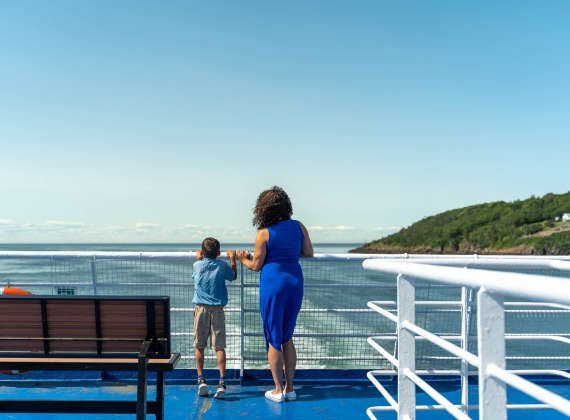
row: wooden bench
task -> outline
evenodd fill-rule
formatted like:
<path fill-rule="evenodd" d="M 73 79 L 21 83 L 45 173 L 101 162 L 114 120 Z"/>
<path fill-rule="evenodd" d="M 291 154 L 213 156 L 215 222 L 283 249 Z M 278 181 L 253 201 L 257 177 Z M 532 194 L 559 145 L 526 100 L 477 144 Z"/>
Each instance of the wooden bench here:
<path fill-rule="evenodd" d="M 137 399 L 128 401 L 74 400 L 61 401 L 47 400 L 0 400 L 0 412 L 9 413 L 97 413 L 136 414 L 137 419 L 144 420 L 147 414 L 155 414 L 157 419 L 164 419 L 164 372 L 172 371 L 180 360 L 180 353 L 171 353 L 170 308 L 170 297 L 48 296 L 0 295 L 0 370 L 113 371 L 138 371 Z M 156 401 L 147 401 L 148 372 L 157 372 Z"/>

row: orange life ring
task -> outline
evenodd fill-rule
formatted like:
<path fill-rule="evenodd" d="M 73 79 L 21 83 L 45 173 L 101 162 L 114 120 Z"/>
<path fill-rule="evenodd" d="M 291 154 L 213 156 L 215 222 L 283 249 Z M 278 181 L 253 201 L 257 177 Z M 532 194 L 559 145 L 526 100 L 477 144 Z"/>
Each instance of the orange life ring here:
<path fill-rule="evenodd" d="M 2 289 L 1 288 L 0 294 L 9 295 L 29 295 L 33 294 L 29 292 L 24 290 L 8 286 Z"/>
<path fill-rule="evenodd" d="M 29 292 L 24 290 L 8 286 L 0 290 L 0 294 L 9 295 L 30 295 L 33 294 Z M 20 374 L 28 372 L 27 370 L 0 370 L 0 373 L 5 374 L 11 375 L 14 374 Z"/>

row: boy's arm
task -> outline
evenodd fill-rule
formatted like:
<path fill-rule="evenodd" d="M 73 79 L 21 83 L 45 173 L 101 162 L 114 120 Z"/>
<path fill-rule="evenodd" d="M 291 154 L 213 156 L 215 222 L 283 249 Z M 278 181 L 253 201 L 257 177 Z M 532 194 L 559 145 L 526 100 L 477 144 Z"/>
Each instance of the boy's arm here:
<path fill-rule="evenodd" d="M 233 269 L 234 275 L 233 280 L 236 280 L 237 278 L 237 270 L 236 255 L 236 251 L 234 250 L 227 250 L 226 253 L 230 260 L 230 264 L 232 271 Z"/>

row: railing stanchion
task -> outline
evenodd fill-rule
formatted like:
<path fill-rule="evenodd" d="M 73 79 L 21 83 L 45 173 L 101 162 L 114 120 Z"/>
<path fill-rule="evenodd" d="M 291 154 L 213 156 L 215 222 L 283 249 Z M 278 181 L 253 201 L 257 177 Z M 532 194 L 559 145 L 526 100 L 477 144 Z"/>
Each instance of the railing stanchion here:
<path fill-rule="evenodd" d="M 504 310 L 504 295 L 489 292 L 482 286 L 478 293 L 477 319 L 478 323 L 478 349 L 480 362 L 479 373 L 479 396 L 480 418 L 484 420 L 503 420 L 507 418 L 506 401 L 506 387 L 505 383 L 487 374 L 487 366 L 494 365 L 505 370 L 505 355 Z"/>
<path fill-rule="evenodd" d="M 91 262 L 90 261 L 93 286 L 93 291 L 94 295 L 97 295 L 98 287 L 97 271 L 96 264 L 96 258 L 97 257 L 93 256 Z"/>
<path fill-rule="evenodd" d="M 415 419 L 416 415 L 416 402 L 415 383 L 405 375 L 406 368 L 415 373 L 415 334 L 404 328 L 403 325 L 406 321 L 414 325 L 415 321 L 415 280 L 406 278 L 400 273 L 397 278 L 397 288 L 398 322 L 397 328 L 398 344 L 398 419 L 401 420 L 408 418 Z"/>
<path fill-rule="evenodd" d="M 243 264 L 239 262 L 240 270 L 240 383 L 243 384 L 245 363 L 245 336 L 244 338 L 245 330 L 245 292 L 244 281 L 245 273 L 244 275 L 245 268 Z"/>
<path fill-rule="evenodd" d="M 469 350 L 469 333 L 468 316 L 469 302 L 468 300 L 469 296 L 467 287 L 462 287 L 461 296 L 461 325 L 462 349 L 468 352 Z M 469 365 L 465 359 L 461 359 L 461 402 L 462 406 L 461 411 L 466 414 L 468 414 L 468 377 Z"/>

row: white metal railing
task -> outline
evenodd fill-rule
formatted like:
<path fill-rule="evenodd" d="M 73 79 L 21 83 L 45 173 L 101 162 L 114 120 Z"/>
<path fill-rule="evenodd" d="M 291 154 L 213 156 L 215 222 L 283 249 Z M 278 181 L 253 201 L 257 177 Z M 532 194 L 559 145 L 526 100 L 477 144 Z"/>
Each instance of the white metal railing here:
<path fill-rule="evenodd" d="M 369 418 L 375 419 L 374 412 L 395 410 L 398 414 L 398 419 L 415 419 L 416 411 L 433 410 L 446 410 L 457 419 L 469 419 L 468 410 L 478 409 L 482 420 L 495 420 L 506 419 L 507 409 L 538 409 L 553 408 L 570 417 L 570 401 L 563 398 L 519 376 L 523 374 L 554 374 L 570 379 L 568 372 L 552 370 L 506 370 L 505 340 L 527 340 L 531 339 L 554 340 L 570 344 L 570 339 L 558 335 L 522 336 L 505 334 L 505 307 L 531 303 L 505 302 L 503 297 L 510 296 L 537 301 L 536 305 L 567 309 L 570 304 L 570 281 L 554 277 L 473 269 L 464 269 L 420 263 L 367 260 L 363 262 L 364 269 L 397 275 L 397 315 L 381 307 L 395 302 L 368 302 L 369 307 L 397 324 L 397 358 L 375 341 L 386 337 L 370 337 L 367 342 L 396 367 L 398 378 L 398 400 L 393 399 L 375 376 L 396 372 L 370 371 L 368 377 L 388 402 L 389 406 L 370 407 L 367 411 Z M 461 305 L 461 336 L 440 336 L 415 325 L 416 305 Z M 427 340 L 461 359 L 461 369 L 448 371 L 416 370 L 416 343 L 418 339 Z M 462 287 L 462 302 L 416 302 L 416 280 L 433 282 Z M 461 404 L 454 404 L 419 377 L 423 374 L 461 375 Z M 477 330 L 478 356 L 468 352 L 469 334 L 469 310 L 472 306 L 467 299 L 467 288 L 479 289 L 477 296 Z M 506 404 L 506 384 L 529 395 L 544 404 Z M 469 376 L 477 373 L 468 370 L 468 365 L 476 366 L 479 379 L 479 405 L 469 405 L 467 389 Z M 537 261 L 487 261 L 484 268 L 505 267 L 520 269 L 533 265 Z M 422 389 L 440 405 L 416 406 L 415 386 Z M 551 261 L 544 261 L 552 268 L 566 270 L 567 261 L 558 261 L 551 267 Z M 450 341 L 460 341 L 459 347 Z"/>
<path fill-rule="evenodd" d="M 163 293 L 175 298 L 171 300 L 173 316 L 183 315 L 190 319 L 177 323 L 173 321 L 173 338 L 189 348 L 181 350 L 183 362 L 194 361 L 193 350 L 187 345 L 192 338 L 192 303 L 193 283 L 190 278 L 196 252 L 116 252 L 94 251 L 0 251 L 0 282 L 11 278 L 10 269 L 3 272 L 1 263 L 19 261 L 18 269 L 27 271 L 27 264 L 44 264 L 44 276 L 36 276 L 31 280 L 22 280 L 22 275 L 10 281 L 11 285 L 39 293 L 56 293 L 56 289 L 74 289 L 75 293 L 102 294 L 118 293 L 131 294 L 138 290 L 142 293 Z M 228 290 L 232 296 L 225 312 L 235 320 L 227 332 L 230 347 L 227 356 L 229 364 L 237 365 L 242 372 L 247 367 L 262 365 L 268 359 L 264 353 L 263 334 L 254 315 L 260 312 L 256 307 L 259 284 L 257 276 L 238 263 L 238 280 L 228 285 Z M 348 305 L 340 299 L 341 306 L 323 306 L 317 297 L 328 290 L 365 289 L 382 289 L 391 290 L 395 286 L 366 281 L 362 276 L 348 282 L 338 276 L 343 274 L 336 270 L 330 274 L 334 279 L 317 277 L 305 282 L 305 296 L 318 295 L 310 304 L 305 303 L 300 315 L 321 320 L 334 316 L 338 317 L 356 315 L 363 318 L 373 315 L 372 309 L 362 309 L 360 302 Z M 347 346 L 343 343 L 319 353 L 299 351 L 299 362 L 308 365 L 329 365 L 334 366 L 352 363 L 359 366 L 383 360 L 373 352 L 362 352 L 355 346 L 342 354 L 337 348 Z M 309 349 L 314 348 L 309 341 L 346 340 L 357 339 L 365 341 L 370 332 L 355 330 L 355 325 L 334 320 L 333 328 L 329 331 L 315 331 L 299 323 L 295 335 Z M 361 261 L 371 256 L 355 254 L 316 254 L 314 258 L 303 260 L 305 264 L 322 266 L 351 263 L 365 274 L 361 267 Z M 183 266 L 184 272 L 170 272 L 164 275 L 166 282 L 162 282 L 156 274 L 160 274 L 163 264 L 169 268 Z M 140 272 L 151 275 L 142 282 L 139 276 Z M 121 269 L 126 268 L 135 268 L 140 271 L 136 274 Z M 215 362 L 215 356 L 206 355 L 207 362 Z M 227 256 L 221 254 L 220 259 L 227 260 Z M 321 322 L 311 323 L 321 328 Z"/>
<path fill-rule="evenodd" d="M 316 254 L 314 258 L 302 260 L 305 277 L 305 298 L 295 333 L 300 367 L 351 368 L 365 367 L 374 363 L 378 369 L 391 367 L 384 357 L 365 344 L 368 337 L 376 337 L 380 340 L 392 340 L 394 357 L 397 349 L 396 331 L 391 321 L 375 322 L 373 308 L 363 308 L 372 295 L 383 300 L 382 306 L 394 306 L 396 276 L 364 271 L 362 261 L 372 258 L 380 262 L 405 262 L 420 266 L 431 264 L 512 270 L 548 271 L 551 275 L 569 276 L 569 257 L 447 256 L 415 255 Z M 173 336 L 173 343 L 183 356 L 181 367 L 193 367 L 192 328 L 192 265 L 195 260 L 194 252 L 14 251 L 0 251 L 0 284 L 10 278 L 14 286 L 25 288 L 35 293 L 48 294 L 69 290 L 79 294 L 163 294 L 171 296 Z M 266 358 L 257 307 L 259 282 L 257 275 L 239 265 L 238 280 L 228 286 L 231 301 L 226 308 L 228 323 L 228 366 L 244 368 L 264 366 Z M 474 302 L 461 303 L 457 295 L 453 301 L 440 301 L 441 295 L 456 290 L 446 285 L 416 285 L 416 290 L 422 291 L 428 304 L 422 306 L 416 313 L 434 315 L 439 323 L 449 316 L 467 310 L 466 325 L 443 336 L 446 340 L 473 342 L 477 337 L 469 335 L 471 315 L 475 313 Z M 570 306 L 560 305 L 548 308 L 531 306 L 528 302 L 507 302 L 509 315 L 517 311 L 532 317 L 533 325 L 539 325 L 540 318 L 550 313 L 559 317 L 556 322 L 570 324 Z M 570 355 L 550 346 L 549 353 L 533 353 L 520 358 L 519 368 L 529 361 L 541 361 L 545 368 L 553 369 L 570 359 Z M 520 340 L 540 339 L 559 346 L 566 345 L 570 331 L 560 334 L 535 328 L 535 338 L 521 336 Z M 459 365 L 458 357 L 440 355 L 420 356 L 425 370 L 443 362 L 446 369 Z M 207 366 L 215 366 L 215 356 L 207 356 Z M 517 334 L 509 334 L 507 338 L 511 342 L 518 341 Z M 38 273 L 27 275 L 33 269 Z"/>

